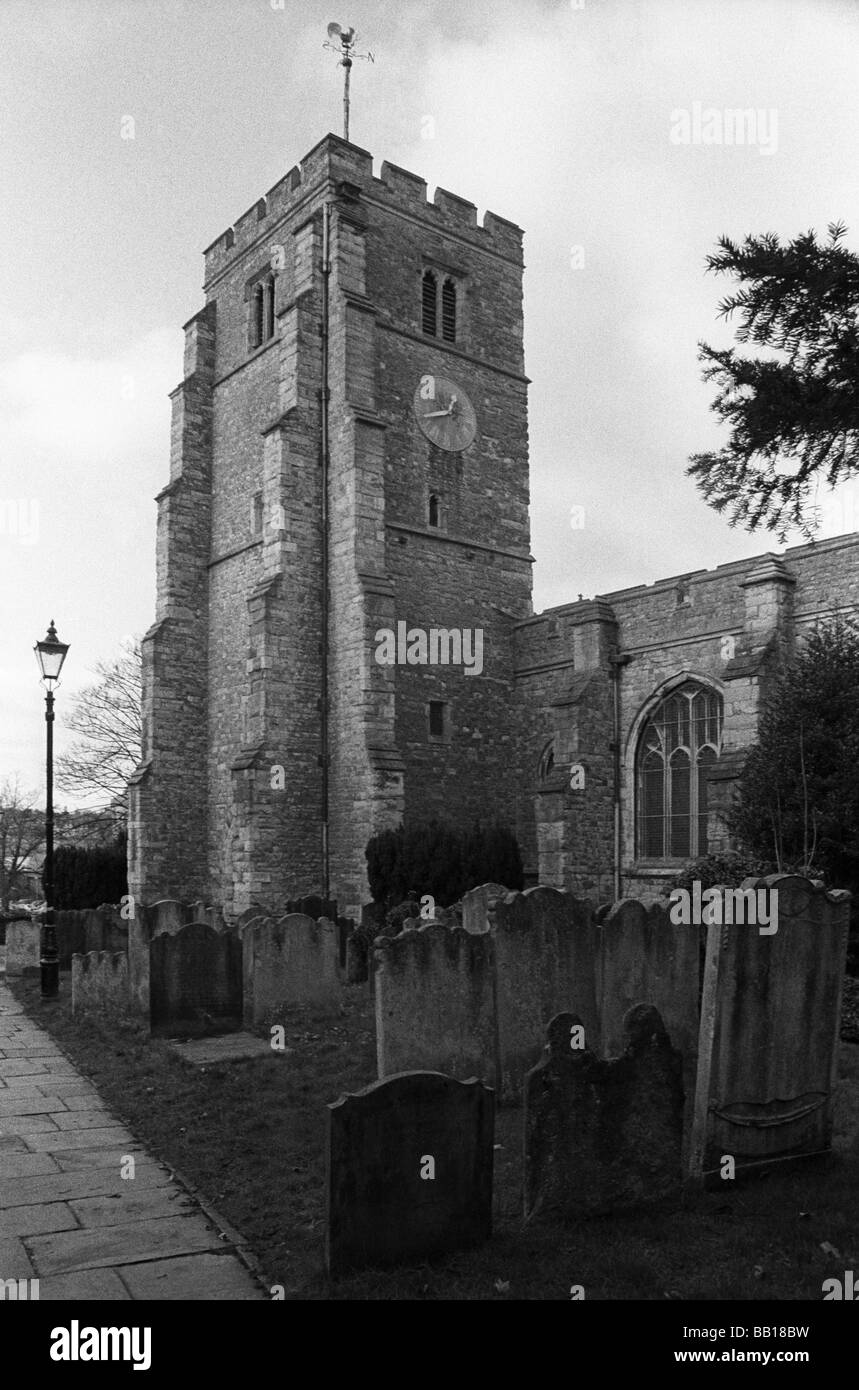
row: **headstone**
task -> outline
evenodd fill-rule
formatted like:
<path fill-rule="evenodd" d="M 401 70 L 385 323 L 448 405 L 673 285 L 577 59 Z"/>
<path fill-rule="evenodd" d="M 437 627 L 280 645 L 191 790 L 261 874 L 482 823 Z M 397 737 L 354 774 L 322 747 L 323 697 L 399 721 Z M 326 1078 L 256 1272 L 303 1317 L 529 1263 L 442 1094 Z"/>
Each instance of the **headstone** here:
<path fill-rule="evenodd" d="M 368 958 L 371 947 L 369 938 L 365 931 L 357 928 L 348 938 L 346 945 L 346 984 L 355 984 L 366 983 L 368 979 Z"/>
<path fill-rule="evenodd" d="M 700 1016 L 699 1003 L 699 967 L 702 927 L 676 924 L 670 920 L 670 906 L 659 902 L 647 908 L 639 901 L 626 899 L 615 904 L 604 914 L 599 932 L 598 985 L 602 1056 L 613 1057 L 623 1050 L 625 1020 L 629 1010 L 638 1003 L 651 1003 L 659 1012 L 674 1045 L 683 1057 L 687 1141 L 691 1132 Z"/>
<path fill-rule="evenodd" d="M 526 1076 L 524 1124 L 525 1142 L 524 1219 L 561 1219 L 612 1212 L 680 1192 L 682 1180 L 683 1085 L 681 1056 L 672 1046 L 657 1010 L 640 1004 L 626 1014 L 623 1055 L 605 1061 L 578 1045 L 581 1020 L 573 1013 L 558 1014 L 548 1026 L 547 1056 Z"/>
<path fill-rule="evenodd" d="M 41 952 L 41 923 L 38 918 L 28 919 L 9 920 L 6 925 L 6 977 L 17 977 L 39 973 Z"/>
<path fill-rule="evenodd" d="M 129 995 L 131 1010 L 147 1022 L 151 1017 L 150 984 L 150 947 L 153 940 L 164 934 L 174 934 L 188 924 L 190 907 L 176 900 L 164 899 L 149 905 L 135 903 L 133 916 L 128 921 Z"/>
<path fill-rule="evenodd" d="M 95 951 L 85 954 L 76 954 L 72 959 L 72 1014 L 76 1017 L 88 1012 L 103 1018 L 122 1017 L 128 1013 L 128 957 L 126 952 Z"/>
<path fill-rule="evenodd" d="M 375 999 L 378 1077 L 419 1069 L 443 1072 L 462 1079 L 475 1075 L 494 1083 L 498 1071 L 493 982 L 493 941 L 488 933 L 476 934 L 432 922 L 393 937 L 378 937 L 375 944 Z"/>
<path fill-rule="evenodd" d="M 242 1017 L 242 945 L 232 934 L 216 932 L 206 923 L 191 923 L 174 932 L 164 931 L 150 942 L 150 1013 L 152 1030 L 164 1032 L 185 1025 L 215 1029 L 238 1024 Z"/>
<path fill-rule="evenodd" d="M 492 882 L 478 886 L 465 893 L 462 899 L 462 925 L 465 930 L 476 933 L 489 931 L 489 903 L 497 898 L 505 898 L 510 891 L 502 885 Z"/>
<path fill-rule="evenodd" d="M 297 1004 L 330 1004 L 339 1000 L 338 948 L 335 924 L 326 918 L 315 920 L 303 914 L 289 914 L 276 922 L 266 919 L 246 924 L 242 932 L 241 944 L 245 995 L 244 1006 L 244 1026 L 249 1027 L 265 1022 L 273 1012 Z"/>
<path fill-rule="evenodd" d="M 554 888 L 536 887 L 521 893 L 513 893 L 495 901 L 489 915 L 495 948 L 496 1004 L 502 1099 L 515 1101 L 521 1094 L 525 1074 L 541 1057 L 548 1023 L 561 1009 L 570 1008 L 584 1021 L 587 1045 L 599 1053 L 600 1035 L 596 995 L 597 930 L 590 903 Z"/>
<path fill-rule="evenodd" d="M 481 1243 L 491 1237 L 494 1112 L 494 1092 L 475 1079 L 463 1082 L 431 1072 L 412 1072 L 388 1078 L 327 1106 L 326 1183 L 326 1268 L 333 1279 L 365 1266 L 387 1266 L 423 1260 Z"/>
<path fill-rule="evenodd" d="M 765 912 L 775 907 L 775 933 L 748 922 L 709 925 L 704 979 L 690 1175 L 699 1184 L 720 1171 L 723 1155 L 732 1155 L 736 1170 L 757 1164 L 782 1161 L 828 1151 L 831 1147 L 843 984 L 851 894 L 840 890 L 827 892 L 822 886 L 800 876 L 776 875 L 743 885 L 770 897 Z"/>

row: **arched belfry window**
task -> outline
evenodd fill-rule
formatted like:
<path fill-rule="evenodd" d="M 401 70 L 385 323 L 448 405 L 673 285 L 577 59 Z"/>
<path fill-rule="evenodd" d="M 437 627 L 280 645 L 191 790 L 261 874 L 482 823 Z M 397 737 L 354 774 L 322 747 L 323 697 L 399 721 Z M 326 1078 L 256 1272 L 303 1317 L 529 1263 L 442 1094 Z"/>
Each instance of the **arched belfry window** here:
<path fill-rule="evenodd" d="M 442 336 L 444 341 L 451 342 L 456 342 L 457 295 L 456 286 L 450 278 L 445 278 L 442 289 Z"/>
<path fill-rule="evenodd" d="M 430 270 L 425 270 L 422 281 L 422 327 L 423 333 L 432 336 L 437 336 L 437 282 L 435 274 Z"/>
<path fill-rule="evenodd" d="M 690 859 L 707 853 L 707 774 L 718 759 L 721 746 L 722 704 L 719 694 L 695 681 L 687 681 L 670 692 L 651 713 L 640 734 L 636 758 L 637 805 L 637 854 L 644 859 Z"/>
<path fill-rule="evenodd" d="M 275 299 L 274 276 L 270 275 L 265 279 L 264 296 L 264 311 L 263 340 L 267 341 L 274 336 L 275 324 Z"/>

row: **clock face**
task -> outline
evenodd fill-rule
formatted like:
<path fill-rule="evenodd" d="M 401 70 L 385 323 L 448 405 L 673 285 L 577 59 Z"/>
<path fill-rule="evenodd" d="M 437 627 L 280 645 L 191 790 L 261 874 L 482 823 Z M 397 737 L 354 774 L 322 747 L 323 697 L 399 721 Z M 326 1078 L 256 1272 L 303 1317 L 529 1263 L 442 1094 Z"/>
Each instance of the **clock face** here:
<path fill-rule="evenodd" d="M 427 373 L 421 378 L 414 397 L 414 412 L 421 430 L 430 441 L 438 447 L 450 452 L 460 452 L 467 448 L 475 439 L 477 432 L 477 422 L 474 409 L 464 389 L 451 379 Z"/>

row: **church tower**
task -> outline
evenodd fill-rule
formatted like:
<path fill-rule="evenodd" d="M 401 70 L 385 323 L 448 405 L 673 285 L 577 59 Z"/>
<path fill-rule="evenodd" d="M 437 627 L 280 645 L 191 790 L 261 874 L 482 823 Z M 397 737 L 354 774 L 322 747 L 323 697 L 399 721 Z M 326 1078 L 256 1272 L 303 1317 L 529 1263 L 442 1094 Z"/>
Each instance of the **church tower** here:
<path fill-rule="evenodd" d="M 526 383 L 523 359 L 522 234 L 515 225 L 489 212 L 479 226 L 474 205 L 439 188 L 429 202 L 425 181 L 386 162 L 374 177 L 371 154 L 331 134 L 205 251 L 205 306 L 187 323 L 184 378 L 174 392 L 170 481 L 158 496 L 157 619 L 144 638 L 144 746 L 130 789 L 129 888 L 140 900 L 205 897 L 234 917 L 255 901 L 276 910 L 286 897 L 327 890 L 349 912 L 368 899 L 364 845 L 378 829 L 440 816 L 464 825 L 478 819 L 517 824 L 514 625 L 531 614 Z"/>

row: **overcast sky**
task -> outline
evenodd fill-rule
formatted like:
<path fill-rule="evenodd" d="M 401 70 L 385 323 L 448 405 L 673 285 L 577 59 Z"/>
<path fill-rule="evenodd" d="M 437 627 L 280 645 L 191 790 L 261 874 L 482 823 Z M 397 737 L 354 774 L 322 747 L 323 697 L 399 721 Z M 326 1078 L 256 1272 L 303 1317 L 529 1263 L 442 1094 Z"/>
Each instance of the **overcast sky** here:
<path fill-rule="evenodd" d="M 773 536 L 733 530 L 701 501 L 684 468 L 689 455 L 724 441 L 696 357 L 697 340 L 731 341 L 715 312 L 727 284 L 703 272 L 718 236 L 776 231 L 785 239 L 843 218 L 851 248 L 859 248 L 858 8 L 856 0 L 442 0 L 348 0 L 350 9 L 300 0 L 0 0 L 0 709 L 0 772 L 37 791 L 43 783 L 43 704 L 32 648 L 52 617 L 71 649 L 58 699 L 57 748 L 64 748 L 63 708 L 126 636 L 143 633 L 154 619 L 156 493 L 169 480 L 169 392 L 181 379 L 184 322 L 201 306 L 202 250 L 330 131 L 340 132 L 341 69 L 322 47 L 327 20 L 353 25 L 376 61 L 354 66 L 351 140 L 387 159 L 520 224 L 526 231 L 526 369 L 529 375 L 535 609 L 779 548 Z M 696 115 L 708 110 L 754 109 L 758 126 L 743 145 L 703 143 Z M 859 527 L 859 488 L 825 499 L 824 536 Z M 571 526 L 572 508 L 584 508 L 583 525 Z"/>

